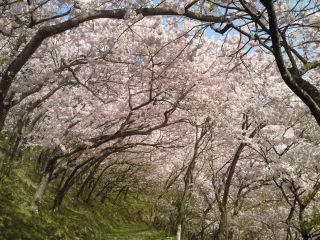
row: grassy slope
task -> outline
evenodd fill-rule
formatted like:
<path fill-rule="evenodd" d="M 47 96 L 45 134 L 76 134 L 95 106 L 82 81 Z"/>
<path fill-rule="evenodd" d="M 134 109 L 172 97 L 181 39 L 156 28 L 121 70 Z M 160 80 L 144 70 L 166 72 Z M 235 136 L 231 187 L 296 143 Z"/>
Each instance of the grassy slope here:
<path fill-rule="evenodd" d="M 37 185 L 32 176 L 25 170 L 21 169 L 13 172 L 12 176 L 0 184 L 0 240 L 5 239 L 30 239 L 34 240 L 41 239 L 95 239 L 118 240 L 133 239 L 146 240 L 171 239 L 164 234 L 153 230 L 142 223 L 142 219 L 137 214 L 141 209 L 143 214 L 147 214 L 148 210 L 148 205 L 142 200 L 132 196 L 125 202 L 119 201 L 115 204 L 110 202 L 103 204 L 85 205 L 67 197 L 64 202 L 62 207 L 58 212 L 54 213 L 50 210 L 50 206 L 53 196 L 50 192 L 46 192 L 46 196 L 42 210 L 39 215 L 34 214 L 30 206 L 31 201 Z"/>
<path fill-rule="evenodd" d="M 144 224 L 138 223 L 134 224 L 123 224 L 120 226 L 114 229 L 109 233 L 104 236 L 103 239 L 108 240 L 173 240 L 176 238 L 166 236 L 166 234 L 156 231 L 152 229 Z"/>

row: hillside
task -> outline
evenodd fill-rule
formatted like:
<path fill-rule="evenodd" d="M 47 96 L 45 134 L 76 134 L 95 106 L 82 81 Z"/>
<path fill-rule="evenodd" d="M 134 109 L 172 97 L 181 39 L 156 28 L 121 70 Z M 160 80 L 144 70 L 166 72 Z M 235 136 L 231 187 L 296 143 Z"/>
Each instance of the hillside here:
<path fill-rule="evenodd" d="M 12 172 L 10 180 L 6 177 L 0 187 L 0 240 L 28 239 L 32 240 L 55 239 L 103 239 L 107 240 L 144 239 L 152 239 L 156 240 L 169 239 L 166 234 L 154 230 L 147 225 L 144 221 L 148 211 L 148 204 L 141 197 L 129 196 L 127 200 L 118 200 L 115 202 L 109 201 L 104 204 L 96 203 L 88 205 L 71 198 L 67 197 L 63 206 L 56 212 L 50 210 L 51 205 L 46 205 L 45 203 L 51 203 L 52 193 L 46 193 L 46 198 L 43 206 L 39 214 L 35 214 L 30 205 L 37 184 L 31 172 L 24 168 Z"/>

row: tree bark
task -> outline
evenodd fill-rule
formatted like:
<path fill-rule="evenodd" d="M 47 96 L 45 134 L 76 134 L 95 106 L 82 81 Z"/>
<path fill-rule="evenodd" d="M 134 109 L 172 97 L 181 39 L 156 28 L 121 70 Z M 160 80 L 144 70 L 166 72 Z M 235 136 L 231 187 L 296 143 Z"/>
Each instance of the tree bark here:
<path fill-rule="evenodd" d="M 182 230 L 182 224 L 180 223 L 178 223 L 177 227 L 177 231 L 176 238 L 177 240 L 181 240 Z"/>
<path fill-rule="evenodd" d="M 41 204 L 42 198 L 45 191 L 49 182 L 50 177 L 50 173 L 46 173 L 42 178 L 38 188 L 35 194 L 32 202 L 32 206 L 33 210 L 37 213 L 39 213 L 39 209 Z"/>

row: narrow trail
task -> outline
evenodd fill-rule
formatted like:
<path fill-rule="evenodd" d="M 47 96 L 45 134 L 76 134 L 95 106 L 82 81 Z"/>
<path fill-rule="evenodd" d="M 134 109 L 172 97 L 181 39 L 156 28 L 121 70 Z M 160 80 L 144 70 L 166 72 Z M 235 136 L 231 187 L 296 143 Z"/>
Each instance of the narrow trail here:
<path fill-rule="evenodd" d="M 165 234 L 161 232 L 155 230 L 144 224 L 123 224 L 116 228 L 111 232 L 105 235 L 103 239 L 106 240 L 173 240 L 176 238 L 172 237 L 169 237 Z"/>

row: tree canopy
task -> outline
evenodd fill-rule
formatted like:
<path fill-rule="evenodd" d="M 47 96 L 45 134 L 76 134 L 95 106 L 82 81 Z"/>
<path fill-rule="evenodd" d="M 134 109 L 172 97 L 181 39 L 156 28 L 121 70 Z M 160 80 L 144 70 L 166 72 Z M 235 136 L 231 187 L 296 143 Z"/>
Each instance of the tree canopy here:
<path fill-rule="evenodd" d="M 124 196 L 130 192 L 143 193 L 153 205 L 150 221 L 158 227 L 168 226 L 182 239 L 314 239 L 320 235 L 319 194 L 320 126 L 319 54 L 320 6 L 318 1 L 263 0 L 259 1 L 206 0 L 160 1 L 134 0 L 81 0 L 77 1 L 47 0 L 4 0 L 0 5 L 0 128 L 7 142 L 0 167 L 0 179 L 8 177 L 13 168 L 18 168 L 23 154 L 28 149 L 33 151 L 32 162 L 39 168 L 39 186 L 31 203 L 36 212 L 41 211 L 41 202 L 48 185 L 56 185 L 56 196 L 52 207 L 57 211 L 72 188 L 81 202 L 106 201 L 111 191 Z"/>

